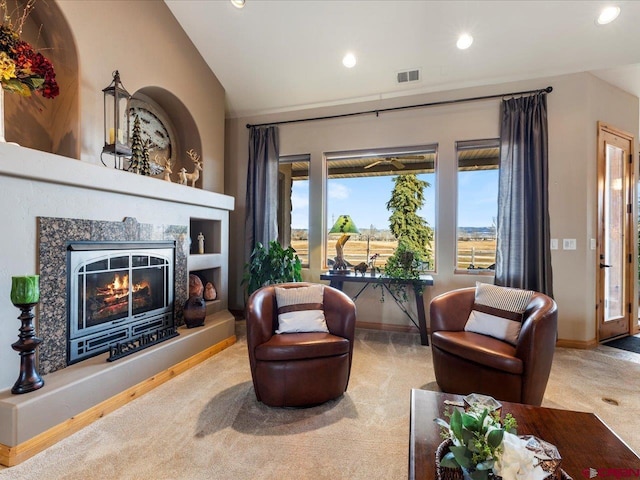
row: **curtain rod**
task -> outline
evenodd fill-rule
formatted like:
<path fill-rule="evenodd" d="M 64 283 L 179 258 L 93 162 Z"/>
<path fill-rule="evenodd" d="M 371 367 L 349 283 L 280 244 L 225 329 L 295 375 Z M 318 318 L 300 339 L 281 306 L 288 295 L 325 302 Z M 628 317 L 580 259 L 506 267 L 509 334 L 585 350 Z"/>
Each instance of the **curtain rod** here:
<path fill-rule="evenodd" d="M 543 93 L 550 93 L 554 90 L 551 86 L 545 87 L 547 88 L 525 91 L 490 95 L 484 96 L 434 102 L 429 103 L 379 109 L 366 111 L 332 115 L 327 116 L 281 121 L 271 122 L 259 124 L 246 124 L 246 128 L 269 126 L 323 120 L 347 117 L 374 114 L 377 116 L 381 113 L 410 109 L 452 104 L 512 96 Z"/>

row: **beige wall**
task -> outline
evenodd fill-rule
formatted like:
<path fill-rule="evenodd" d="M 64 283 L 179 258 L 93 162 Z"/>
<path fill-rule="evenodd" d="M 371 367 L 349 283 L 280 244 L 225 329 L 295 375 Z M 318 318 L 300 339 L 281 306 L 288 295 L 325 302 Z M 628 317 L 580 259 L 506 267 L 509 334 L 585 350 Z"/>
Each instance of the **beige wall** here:
<path fill-rule="evenodd" d="M 164 2 L 143 0 L 109 1 L 94 0 L 90 1 L 59 0 L 58 4 L 69 24 L 76 43 L 80 73 L 80 160 L 98 164 L 103 144 L 103 89 L 111 82 L 113 70 L 119 70 L 124 87 L 131 93 L 147 87 L 158 87 L 172 93 L 181 102 L 192 117 L 200 137 L 204 166 L 203 189 L 222 193 L 224 189 L 224 89 L 179 25 Z M 171 98 L 168 105 L 161 105 L 168 110 L 172 109 Z M 171 118 L 176 125 L 185 119 Z M 183 151 L 198 146 L 184 145 Z M 180 151 L 181 158 L 186 158 L 186 152 Z M 161 103 L 162 99 L 153 98 Z"/>
<path fill-rule="evenodd" d="M 236 209 L 231 216 L 230 229 L 232 238 L 243 238 L 248 136 L 246 124 L 358 111 L 541 88 L 551 85 L 554 89 L 548 98 L 551 237 L 556 238 L 577 238 L 576 251 L 552 251 L 555 297 L 559 306 L 559 338 L 584 346 L 595 339 L 595 252 L 589 249 L 589 239 L 596 237 L 596 124 L 599 119 L 631 133 L 638 133 L 638 99 L 586 73 L 549 78 L 352 105 L 258 117 L 227 120 L 226 145 L 225 193 L 236 197 Z M 324 152 L 435 143 L 439 145 L 436 194 L 437 271 L 434 276 L 435 286 L 425 293 L 425 303 L 435 295 L 458 287 L 474 285 L 476 280 L 492 282 L 491 277 L 454 273 L 456 173 L 455 141 L 499 137 L 499 100 L 488 100 L 445 106 L 339 119 L 284 125 L 280 126 L 281 155 L 310 153 L 311 157 L 310 202 L 310 268 L 304 272 L 305 279 L 317 281 L 322 268 L 325 190 L 322 178 Z M 378 303 L 379 295 L 376 291 L 362 295 L 358 301 L 358 316 L 360 321 L 407 325 L 408 321 L 392 302 Z M 239 286 L 244 262 L 241 242 L 231 242 L 230 259 L 230 308 L 243 308 L 243 293 Z"/>

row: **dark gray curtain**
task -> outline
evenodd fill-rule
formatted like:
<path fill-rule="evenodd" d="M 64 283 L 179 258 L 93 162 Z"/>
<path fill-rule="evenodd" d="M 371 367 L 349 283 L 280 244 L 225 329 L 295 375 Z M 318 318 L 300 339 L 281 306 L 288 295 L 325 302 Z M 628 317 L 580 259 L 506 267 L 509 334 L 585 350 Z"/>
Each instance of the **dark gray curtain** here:
<path fill-rule="evenodd" d="M 542 93 L 531 96 L 502 100 L 501 142 L 497 232 L 497 254 L 495 284 L 499 285 L 533 290 L 553 296 L 550 245 L 550 226 L 548 208 L 548 142 L 546 94 Z"/>
<path fill-rule="evenodd" d="M 259 242 L 266 246 L 269 242 L 278 239 L 277 210 L 278 194 L 279 131 L 275 125 L 267 127 L 252 127 L 250 131 L 249 148 L 249 156 L 246 191 L 245 233 L 245 261 L 248 262 L 255 245 Z"/>

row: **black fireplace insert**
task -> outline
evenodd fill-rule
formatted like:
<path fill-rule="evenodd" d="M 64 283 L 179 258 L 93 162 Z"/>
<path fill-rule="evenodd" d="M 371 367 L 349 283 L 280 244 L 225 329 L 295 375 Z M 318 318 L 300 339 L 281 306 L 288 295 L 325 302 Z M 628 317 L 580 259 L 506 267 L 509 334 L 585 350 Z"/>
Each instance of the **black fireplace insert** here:
<path fill-rule="evenodd" d="M 148 242 L 69 242 L 67 250 L 67 302 L 68 322 L 67 363 L 71 364 L 107 351 L 115 345 L 133 341 L 143 335 L 157 332 L 174 327 L 174 281 L 175 241 Z"/>

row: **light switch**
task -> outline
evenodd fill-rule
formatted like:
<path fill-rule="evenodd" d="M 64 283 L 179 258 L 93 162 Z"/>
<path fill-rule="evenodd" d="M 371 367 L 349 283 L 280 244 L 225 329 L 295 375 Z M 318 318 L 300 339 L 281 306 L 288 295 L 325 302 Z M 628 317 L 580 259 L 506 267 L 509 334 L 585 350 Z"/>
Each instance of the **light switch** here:
<path fill-rule="evenodd" d="M 558 239 L 554 238 L 551 238 L 550 241 L 550 249 L 553 250 L 558 250 Z"/>
<path fill-rule="evenodd" d="M 563 239 L 563 250 L 576 250 L 577 246 L 576 239 Z"/>
<path fill-rule="evenodd" d="M 596 240 L 595 238 L 591 238 L 590 241 L 590 246 L 591 250 L 596 250 L 597 245 L 596 244 Z"/>

